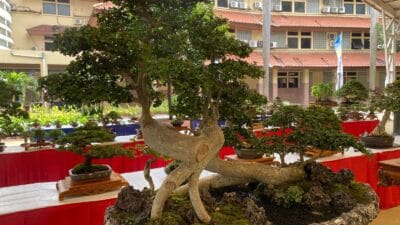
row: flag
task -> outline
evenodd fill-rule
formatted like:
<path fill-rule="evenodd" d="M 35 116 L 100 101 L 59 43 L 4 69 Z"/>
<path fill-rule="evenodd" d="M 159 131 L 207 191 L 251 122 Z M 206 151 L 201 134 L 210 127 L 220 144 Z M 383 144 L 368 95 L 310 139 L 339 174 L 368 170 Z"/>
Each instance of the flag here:
<path fill-rule="evenodd" d="M 333 44 L 333 46 L 336 52 L 338 62 L 336 78 L 336 87 L 335 89 L 337 90 L 341 87 L 343 86 L 343 72 L 342 53 L 342 34 L 343 33 L 339 32 L 337 37 Z"/>

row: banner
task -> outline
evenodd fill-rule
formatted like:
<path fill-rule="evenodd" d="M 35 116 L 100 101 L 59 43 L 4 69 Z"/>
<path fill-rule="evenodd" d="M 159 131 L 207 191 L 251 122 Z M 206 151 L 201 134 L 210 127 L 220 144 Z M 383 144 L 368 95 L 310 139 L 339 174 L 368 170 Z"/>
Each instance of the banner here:
<path fill-rule="evenodd" d="M 336 52 L 338 62 L 336 78 L 336 83 L 335 90 L 337 90 L 341 87 L 343 86 L 343 71 L 342 52 L 342 34 L 343 33 L 339 32 L 337 37 L 333 44 L 333 46 Z"/>

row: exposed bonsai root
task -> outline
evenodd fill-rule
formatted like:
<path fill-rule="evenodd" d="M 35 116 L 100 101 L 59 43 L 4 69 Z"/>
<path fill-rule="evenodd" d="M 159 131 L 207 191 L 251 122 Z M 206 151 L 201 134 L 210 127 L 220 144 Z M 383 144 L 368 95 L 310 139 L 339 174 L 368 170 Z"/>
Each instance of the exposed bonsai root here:
<path fill-rule="evenodd" d="M 185 163 L 182 163 L 179 167 L 170 173 L 163 182 L 161 186 L 157 192 L 156 196 L 153 202 L 151 213 L 151 217 L 152 219 L 159 218 L 162 216 L 164 205 L 166 201 L 172 192 L 186 180 L 193 172 L 191 168 Z"/>
<path fill-rule="evenodd" d="M 198 216 L 200 220 L 208 224 L 211 220 L 211 218 L 204 206 L 200 197 L 199 188 L 199 177 L 201 173 L 201 170 L 199 170 L 194 173 L 191 176 L 189 180 L 189 194 L 192 204 L 197 216 Z"/>
<path fill-rule="evenodd" d="M 219 174 L 215 174 L 201 179 L 199 181 L 199 189 L 206 190 L 215 189 L 230 186 L 241 184 L 244 184 L 249 182 L 253 180 L 251 179 L 245 178 L 231 177 L 223 176 Z M 188 192 L 189 190 L 189 185 L 185 184 L 175 190 L 174 192 L 180 194 L 184 194 Z"/>
<path fill-rule="evenodd" d="M 144 170 L 144 176 L 145 180 L 149 183 L 149 187 L 153 192 L 155 188 L 154 187 L 154 183 L 152 178 L 150 174 L 150 169 L 151 165 L 155 160 L 155 158 L 150 158 L 152 159 L 149 159 L 146 163 Z"/>

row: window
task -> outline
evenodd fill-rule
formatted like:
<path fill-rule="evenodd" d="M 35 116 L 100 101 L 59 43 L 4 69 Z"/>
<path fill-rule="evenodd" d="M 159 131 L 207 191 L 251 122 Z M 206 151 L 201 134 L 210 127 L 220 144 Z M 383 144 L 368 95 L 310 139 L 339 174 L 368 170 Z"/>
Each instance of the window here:
<path fill-rule="evenodd" d="M 367 14 L 366 5 L 362 0 L 344 0 L 345 13 L 348 14 L 356 14 L 363 15 Z"/>
<path fill-rule="evenodd" d="M 58 15 L 69 16 L 70 14 L 70 0 L 43 0 L 43 13 L 46 14 L 51 14 Z"/>
<path fill-rule="evenodd" d="M 396 80 L 400 80 L 400 72 L 397 72 L 396 75 Z"/>
<path fill-rule="evenodd" d="M 370 47 L 369 33 L 351 33 L 351 49 L 369 49 Z"/>
<path fill-rule="evenodd" d="M 287 44 L 288 48 L 295 49 L 311 49 L 312 37 L 311 32 L 288 32 L 287 35 Z"/>
<path fill-rule="evenodd" d="M 236 38 L 239 40 L 246 42 L 250 41 L 252 36 L 251 31 L 249 30 L 237 30 L 236 34 Z"/>
<path fill-rule="evenodd" d="M 278 72 L 278 88 L 298 88 L 299 86 L 299 72 Z"/>
<path fill-rule="evenodd" d="M 54 37 L 52 36 L 45 36 L 44 39 L 44 50 L 47 51 L 52 51 L 54 46 Z"/>
<path fill-rule="evenodd" d="M 281 2 L 282 6 L 282 11 L 285 12 L 303 13 L 305 13 L 305 1 L 300 0 L 288 1 L 286 0 Z"/>
<path fill-rule="evenodd" d="M 343 73 L 343 82 L 345 83 L 351 80 L 357 80 L 357 72 L 353 71 L 347 71 Z"/>
<path fill-rule="evenodd" d="M 228 6 L 228 0 L 218 0 L 217 3 L 218 8 L 219 7 L 223 7 L 227 8 Z"/>

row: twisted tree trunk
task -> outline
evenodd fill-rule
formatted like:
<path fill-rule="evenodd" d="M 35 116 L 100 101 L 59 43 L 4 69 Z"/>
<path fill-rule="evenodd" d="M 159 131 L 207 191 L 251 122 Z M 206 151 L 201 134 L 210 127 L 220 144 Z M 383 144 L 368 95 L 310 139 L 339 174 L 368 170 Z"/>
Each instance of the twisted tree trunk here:
<path fill-rule="evenodd" d="M 221 187 L 234 184 L 245 183 L 254 180 L 266 183 L 275 184 L 297 180 L 304 175 L 303 169 L 299 167 L 294 167 L 278 168 L 260 164 L 241 162 L 236 162 L 226 161 L 219 159 L 218 154 L 224 142 L 224 138 L 222 130 L 218 126 L 216 117 L 212 117 L 205 120 L 199 136 L 190 136 L 181 134 L 174 129 L 151 118 L 150 114 L 144 110 L 140 121 L 145 142 L 150 148 L 161 154 L 184 162 L 179 167 L 169 174 L 160 187 L 153 202 L 151 214 L 151 218 L 160 218 L 162 215 L 164 204 L 172 192 L 178 189 L 178 191 L 188 191 L 194 209 L 199 219 L 206 223 L 210 222 L 211 218 L 208 214 L 201 200 L 199 192 L 199 187 Z M 204 180 L 198 180 L 203 169 L 220 174 Z M 186 180 L 190 181 L 185 187 L 179 187 Z"/>

